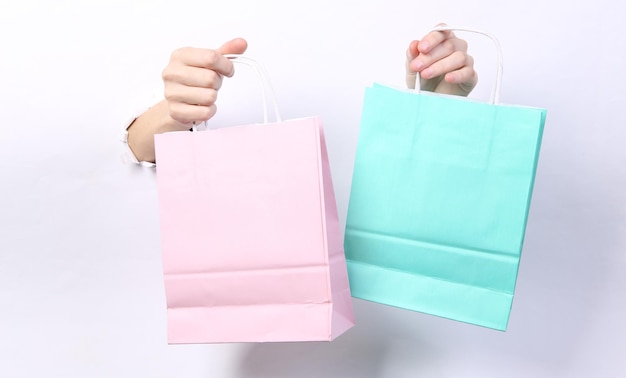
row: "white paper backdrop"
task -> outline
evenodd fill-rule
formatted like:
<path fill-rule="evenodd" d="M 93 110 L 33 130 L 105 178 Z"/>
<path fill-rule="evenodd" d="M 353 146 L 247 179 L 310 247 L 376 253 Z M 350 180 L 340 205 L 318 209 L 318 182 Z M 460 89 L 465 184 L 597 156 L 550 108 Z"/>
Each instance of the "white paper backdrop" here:
<path fill-rule="evenodd" d="M 514 3 L 490 0 L 425 2 L 387 1 L 191 1 L 106 0 L 0 1 L 0 372 L 1 377 L 594 377 L 620 377 L 626 375 L 626 204 L 625 57 L 621 13 L 612 1 L 555 3 L 533 0 Z M 118 135 L 133 99 L 148 94 L 160 84 L 160 73 L 174 48 L 185 46 L 214 47 L 238 35 L 250 41 L 248 55 L 263 62 L 271 76 L 284 117 L 323 116 L 341 221 L 345 220 L 364 87 L 375 81 L 403 85 L 404 52 L 408 43 L 441 21 L 486 30 L 498 36 L 504 51 L 503 102 L 544 107 L 549 111 L 509 330 L 504 333 L 412 312 L 355 300 L 357 326 L 333 343 L 167 346 L 163 294 L 154 172 L 120 163 Z M 236 124 L 260 117 L 260 102 L 242 72 L 226 82 L 220 96 L 218 123 Z M 494 54 L 489 41 L 466 34 L 481 80 L 472 97 L 487 98 L 492 82 Z"/>

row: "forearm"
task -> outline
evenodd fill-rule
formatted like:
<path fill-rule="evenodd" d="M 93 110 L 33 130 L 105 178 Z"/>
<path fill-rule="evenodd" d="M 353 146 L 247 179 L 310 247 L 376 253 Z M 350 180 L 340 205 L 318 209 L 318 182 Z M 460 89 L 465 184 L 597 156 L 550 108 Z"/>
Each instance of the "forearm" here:
<path fill-rule="evenodd" d="M 142 161 L 155 162 L 155 158 L 154 135 L 157 134 L 170 131 L 180 131 L 189 129 L 189 125 L 185 125 L 176 121 L 170 117 L 167 101 L 163 100 L 152 107 L 138 117 L 128 128 L 128 144 L 138 161 Z"/>

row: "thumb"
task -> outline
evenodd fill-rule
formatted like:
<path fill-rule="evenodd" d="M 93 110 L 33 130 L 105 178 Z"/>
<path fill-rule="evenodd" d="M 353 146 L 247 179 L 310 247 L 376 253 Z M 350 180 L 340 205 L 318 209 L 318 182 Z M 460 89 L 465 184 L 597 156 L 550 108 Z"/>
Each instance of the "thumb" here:
<path fill-rule="evenodd" d="M 411 64 L 412 60 L 416 58 L 420 54 L 417 48 L 419 41 L 415 40 L 417 41 L 412 41 L 407 50 L 406 55 L 405 67 L 406 75 L 406 83 L 407 87 L 411 89 L 415 89 L 415 85 L 417 76 L 416 72 L 411 68 Z"/>
<path fill-rule="evenodd" d="M 418 47 L 420 42 L 419 40 L 415 40 L 410 43 L 408 48 L 407 51 L 407 59 L 410 61 L 414 59 L 419 55 L 419 51 Z"/>
<path fill-rule="evenodd" d="M 415 89 L 416 82 L 417 78 L 417 73 L 409 70 L 407 69 L 405 79 L 407 87 L 407 88 L 411 89 Z"/>
<path fill-rule="evenodd" d="M 245 52 L 247 48 L 247 41 L 242 38 L 236 38 L 225 43 L 219 48 L 217 50 L 221 55 L 228 54 L 241 54 Z"/>

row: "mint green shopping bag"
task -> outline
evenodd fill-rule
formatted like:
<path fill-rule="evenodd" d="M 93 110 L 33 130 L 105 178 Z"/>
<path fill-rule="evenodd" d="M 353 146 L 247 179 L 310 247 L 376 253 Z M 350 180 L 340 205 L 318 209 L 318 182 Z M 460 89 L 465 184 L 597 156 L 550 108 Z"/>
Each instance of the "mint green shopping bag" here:
<path fill-rule="evenodd" d="M 346 225 L 345 250 L 352 293 L 354 297 L 501 330 L 506 330 L 511 308 L 546 114 L 546 109 L 497 104 L 501 72 L 499 64 L 498 80 L 490 104 L 466 98 L 399 89 L 376 84 L 366 89 Z"/>

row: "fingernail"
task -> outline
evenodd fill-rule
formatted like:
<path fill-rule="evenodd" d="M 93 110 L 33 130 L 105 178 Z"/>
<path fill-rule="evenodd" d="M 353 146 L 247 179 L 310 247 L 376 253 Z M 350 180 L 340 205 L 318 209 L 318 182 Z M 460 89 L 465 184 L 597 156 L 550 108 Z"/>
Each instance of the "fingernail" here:
<path fill-rule="evenodd" d="M 425 78 L 430 78 L 432 76 L 432 72 L 433 72 L 432 68 L 428 68 L 421 72 L 421 76 Z"/>
<path fill-rule="evenodd" d="M 422 52 L 427 52 L 429 50 L 430 46 L 430 44 L 428 42 L 424 41 L 419 44 L 419 50 Z"/>
<path fill-rule="evenodd" d="M 420 60 L 415 60 L 413 64 L 414 67 L 416 71 L 418 71 L 422 69 L 424 65 L 424 63 Z"/>

